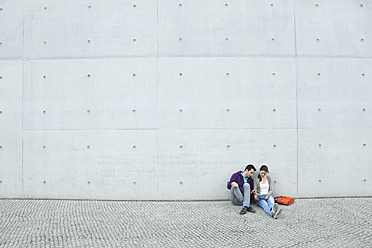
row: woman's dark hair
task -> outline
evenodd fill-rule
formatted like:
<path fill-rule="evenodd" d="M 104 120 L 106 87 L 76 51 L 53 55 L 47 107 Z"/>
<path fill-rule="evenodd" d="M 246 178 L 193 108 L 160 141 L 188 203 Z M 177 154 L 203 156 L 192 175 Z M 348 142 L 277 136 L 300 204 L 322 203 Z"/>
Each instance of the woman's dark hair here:
<path fill-rule="evenodd" d="M 269 173 L 268 166 L 264 165 L 263 165 L 260 167 L 260 171 L 264 171 L 268 173 Z M 260 183 L 262 180 L 262 178 L 259 172 L 258 177 Z"/>

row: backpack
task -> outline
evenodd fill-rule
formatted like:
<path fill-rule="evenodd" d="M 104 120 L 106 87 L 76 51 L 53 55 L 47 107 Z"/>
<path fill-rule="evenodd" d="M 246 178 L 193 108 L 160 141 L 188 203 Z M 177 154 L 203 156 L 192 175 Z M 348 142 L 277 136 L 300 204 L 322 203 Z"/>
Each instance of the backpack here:
<path fill-rule="evenodd" d="M 279 197 L 275 197 L 275 202 L 279 204 L 286 205 L 288 206 L 294 203 L 294 198 L 287 196 L 277 196 Z"/>

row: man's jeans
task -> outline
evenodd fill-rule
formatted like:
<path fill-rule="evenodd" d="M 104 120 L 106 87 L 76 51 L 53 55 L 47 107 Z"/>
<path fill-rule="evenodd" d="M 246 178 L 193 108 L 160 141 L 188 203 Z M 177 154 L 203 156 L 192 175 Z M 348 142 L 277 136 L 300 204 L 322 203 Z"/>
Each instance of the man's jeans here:
<path fill-rule="evenodd" d="M 242 193 L 239 188 L 240 187 L 236 188 L 232 187 L 231 189 L 231 193 L 230 198 L 231 202 L 235 205 L 242 205 L 248 207 L 250 206 L 250 200 L 251 194 L 250 184 L 246 183 L 243 186 L 243 188 L 244 192 Z"/>
<path fill-rule="evenodd" d="M 271 210 L 274 204 L 274 198 L 271 196 L 266 200 L 263 199 L 268 195 L 264 194 L 266 195 L 258 195 L 259 200 L 256 201 L 256 204 L 262 208 L 264 209 L 265 213 L 266 213 L 271 216 Z"/>

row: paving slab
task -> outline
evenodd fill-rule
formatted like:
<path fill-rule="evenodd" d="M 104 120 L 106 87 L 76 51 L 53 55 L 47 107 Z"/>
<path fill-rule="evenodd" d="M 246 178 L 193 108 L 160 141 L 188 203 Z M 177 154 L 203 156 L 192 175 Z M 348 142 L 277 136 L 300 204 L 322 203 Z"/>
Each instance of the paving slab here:
<path fill-rule="evenodd" d="M 278 219 L 274 219 L 264 213 L 262 209 L 255 205 L 256 213 L 248 213 L 244 215 L 239 215 L 240 207 L 232 205 L 229 201 L 91 201 L 65 200 L 16 200 L 4 199 L 0 200 L 0 247 L 372 247 L 372 198 L 319 198 L 317 199 L 296 199 L 294 204 L 290 206 L 282 206 L 283 210 Z"/>

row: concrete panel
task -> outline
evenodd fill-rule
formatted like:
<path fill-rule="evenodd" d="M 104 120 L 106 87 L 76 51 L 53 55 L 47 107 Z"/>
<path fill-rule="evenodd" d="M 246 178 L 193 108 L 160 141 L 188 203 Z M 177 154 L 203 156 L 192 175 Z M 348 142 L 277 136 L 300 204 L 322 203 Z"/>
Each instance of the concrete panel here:
<path fill-rule="evenodd" d="M 295 66 L 294 59 L 234 58 L 164 58 L 159 60 L 159 108 L 161 112 L 159 117 L 160 125 L 166 128 L 296 128 L 296 93 Z"/>
<path fill-rule="evenodd" d="M 299 130 L 299 141 L 298 180 L 298 192 L 300 196 L 305 196 L 309 197 L 314 196 L 320 197 L 339 196 L 370 196 L 372 191 L 372 145 L 372 129 L 368 128 L 363 129 L 359 128 L 351 129 L 313 129 Z"/>
<path fill-rule="evenodd" d="M 8 198 L 13 197 L 22 197 L 22 62 L 0 62 L 0 197 Z"/>
<path fill-rule="evenodd" d="M 368 59 L 343 59 L 321 58 L 310 58 L 306 59 L 298 59 L 298 123 L 300 128 L 372 128 L 372 73 L 372 60 Z"/>
<path fill-rule="evenodd" d="M 275 55 L 295 55 L 294 15 L 294 2 L 291 0 L 286 0 L 275 3 L 268 1 L 243 0 L 226 2 L 227 1 L 215 0 L 202 1 L 194 0 L 178 1 L 168 0 L 162 0 L 158 2 L 159 6 L 159 33 L 158 37 L 159 41 L 158 51 L 160 56 L 199 56 L 204 55 L 213 56 L 240 56 L 256 54 Z"/>
<path fill-rule="evenodd" d="M 307 0 L 305 1 L 295 1 L 296 37 L 296 48 L 298 55 L 322 56 L 341 56 L 368 57 L 372 57 L 372 31 L 371 27 L 372 21 L 372 7 L 370 3 L 356 0 L 345 0 L 335 1 L 329 0 L 319 1 Z"/>
<path fill-rule="evenodd" d="M 21 58 L 23 55 L 23 0 L 13 0 L 11 1 L 0 1 L 0 6 L 0 59 L 12 59 Z"/>
<path fill-rule="evenodd" d="M 160 200 L 181 199 L 198 199 L 202 200 L 221 199 L 228 199 L 230 191 L 225 187 L 232 174 L 239 170 L 243 170 L 248 163 L 252 163 L 258 168 L 263 164 L 267 164 L 270 169 L 270 174 L 276 182 L 274 194 L 284 194 L 297 195 L 297 184 L 297 135 L 295 129 L 282 130 L 268 129 L 226 129 L 222 130 L 202 129 L 200 130 L 164 130 L 159 133 L 159 196 Z"/>
<path fill-rule="evenodd" d="M 25 196 L 33 198 L 61 198 L 84 199 L 124 199 L 131 200 L 158 199 L 157 158 L 157 132 L 150 130 L 96 131 L 69 131 L 57 130 L 55 131 L 24 131 L 24 168 Z"/>
<path fill-rule="evenodd" d="M 30 61 L 25 64 L 24 99 L 24 111 L 25 129 L 116 129 L 139 128 L 155 128 L 157 121 L 157 67 L 155 59 L 133 59 L 75 60 Z"/>
<path fill-rule="evenodd" d="M 157 1 L 151 1 L 139 0 L 134 2 L 130 1 L 112 0 L 108 2 L 104 1 L 60 1 L 24 0 L 25 10 L 25 58 L 71 58 L 111 56 L 117 57 L 130 56 L 156 56 L 157 35 L 156 31 L 157 17 Z"/>
<path fill-rule="evenodd" d="M 16 0 L 0 2 L 0 110 L 0 197 L 60 198 L 153 200 L 226 199 L 230 196 L 225 183 L 233 173 L 244 168 L 247 163 L 267 164 L 275 181 L 275 193 L 296 196 L 371 196 L 372 99 L 372 48 L 371 43 L 372 5 L 352 0 L 332 1 L 274 1 L 240 0 L 228 2 L 220 0 L 148 1 L 143 0 L 75 1 Z"/>

